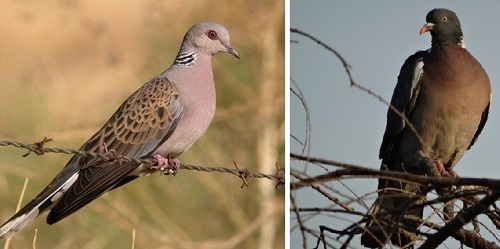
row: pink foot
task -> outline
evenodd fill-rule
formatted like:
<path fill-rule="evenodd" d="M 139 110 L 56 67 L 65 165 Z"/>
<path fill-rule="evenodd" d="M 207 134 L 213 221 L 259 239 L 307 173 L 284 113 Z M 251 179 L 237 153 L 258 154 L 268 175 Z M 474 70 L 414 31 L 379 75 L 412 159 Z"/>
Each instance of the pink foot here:
<path fill-rule="evenodd" d="M 446 169 L 442 162 L 438 160 L 436 160 L 436 167 L 441 176 L 448 176 L 455 177 L 459 177 L 457 172 L 452 169 Z"/>
<path fill-rule="evenodd" d="M 168 175 L 176 175 L 180 167 L 180 160 L 177 158 L 169 158 L 168 161 L 169 168 L 167 172 L 163 172 L 163 174 Z"/>
<path fill-rule="evenodd" d="M 449 169 L 448 172 L 448 174 L 452 177 L 458 178 L 459 176 L 457 172 L 452 169 Z"/>
<path fill-rule="evenodd" d="M 154 156 L 153 156 L 157 163 L 157 165 L 155 165 L 151 168 L 161 172 L 166 175 L 175 175 L 179 169 L 180 167 L 180 163 L 179 159 L 175 158 L 166 158 L 159 154 L 154 154 Z"/>
<path fill-rule="evenodd" d="M 152 167 L 152 168 L 156 170 L 163 171 L 166 169 L 166 162 L 168 159 L 159 154 L 154 154 L 154 156 L 153 156 L 157 163 L 157 164 Z"/>
<path fill-rule="evenodd" d="M 435 163 L 436 163 L 436 167 L 438 171 L 441 175 L 442 176 L 446 175 L 447 171 L 444 166 L 442 162 L 438 160 L 436 160 Z"/>

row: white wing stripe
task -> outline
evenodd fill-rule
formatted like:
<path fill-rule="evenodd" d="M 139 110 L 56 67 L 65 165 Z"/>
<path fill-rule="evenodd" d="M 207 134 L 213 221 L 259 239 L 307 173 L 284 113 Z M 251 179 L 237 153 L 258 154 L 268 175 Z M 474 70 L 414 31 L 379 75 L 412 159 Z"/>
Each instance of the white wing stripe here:
<path fill-rule="evenodd" d="M 50 209 L 50 208 L 43 210 L 39 210 L 39 207 L 48 201 L 53 204 L 59 200 L 59 199 L 69 188 L 76 180 L 78 177 L 78 173 L 75 173 L 64 183 L 50 195 L 46 198 L 42 200 L 34 207 L 30 211 L 19 216 L 3 225 L 0 229 L 0 237 L 10 238 L 41 214 L 40 211 L 44 211 Z"/>

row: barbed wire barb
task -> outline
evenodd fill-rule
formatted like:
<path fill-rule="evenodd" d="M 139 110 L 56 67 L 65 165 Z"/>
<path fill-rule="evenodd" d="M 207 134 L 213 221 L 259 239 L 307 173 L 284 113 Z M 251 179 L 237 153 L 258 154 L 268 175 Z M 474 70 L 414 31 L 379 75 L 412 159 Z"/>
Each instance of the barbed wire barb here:
<path fill-rule="evenodd" d="M 157 163 L 154 159 L 140 159 L 128 157 L 127 156 L 116 153 L 116 151 L 111 149 L 104 153 L 98 153 L 87 151 L 49 147 L 45 147 L 46 143 L 53 141 L 53 139 L 45 137 L 42 141 L 36 142 L 32 144 L 28 144 L 17 141 L 0 140 L 0 146 L 10 146 L 27 150 L 29 151 L 21 156 L 26 157 L 32 153 L 32 152 L 40 156 L 46 153 L 52 153 L 71 154 L 89 157 L 93 157 L 108 161 L 131 162 L 137 164 L 145 164 L 153 166 Z M 240 169 L 236 166 L 236 162 L 233 162 L 236 168 L 235 169 L 231 169 L 223 167 L 216 167 L 189 165 L 180 164 L 180 169 L 207 172 L 211 172 L 230 173 L 244 180 L 244 185 L 248 186 L 247 178 L 261 178 L 278 181 L 277 186 L 284 184 L 284 172 L 283 174 L 279 168 L 275 174 L 253 173 L 246 169 Z"/>

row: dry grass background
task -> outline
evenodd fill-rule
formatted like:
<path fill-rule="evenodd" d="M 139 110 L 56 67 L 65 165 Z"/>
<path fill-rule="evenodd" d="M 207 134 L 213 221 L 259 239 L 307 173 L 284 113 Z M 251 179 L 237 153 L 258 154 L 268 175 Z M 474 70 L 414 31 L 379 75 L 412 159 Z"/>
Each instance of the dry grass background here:
<path fill-rule="evenodd" d="M 242 54 L 239 61 L 224 53 L 213 58 L 218 98 L 218 109 L 214 122 L 205 136 L 180 158 L 183 163 L 199 165 L 232 167 L 233 159 L 240 167 L 266 173 L 275 173 L 275 163 L 284 166 L 284 1 L 217 1 L 203 0 L 181 1 L 93 1 L 71 0 L 41 1 L 27 0 L 23 1 L 4 0 L 0 4 L 0 139 L 35 142 L 46 136 L 55 139 L 48 147 L 77 148 L 100 127 L 130 93 L 170 65 L 176 55 L 183 35 L 192 24 L 203 20 L 220 22 L 228 28 L 231 34 L 231 43 Z M 44 215 L 13 238 L 10 248 L 31 248 L 37 228 L 36 248 L 284 248 L 284 188 L 274 189 L 274 182 L 267 180 L 250 180 L 250 187 L 240 189 L 241 181 L 233 176 L 216 173 L 203 173 L 192 171 L 181 171 L 175 178 L 155 175 L 140 179 L 105 195 L 71 216 L 52 226 L 46 225 Z M 23 150 L 0 148 L 0 217 L 3 222 L 13 214 L 25 178 L 29 178 L 24 204 L 45 186 L 67 161 L 69 156 L 57 154 L 22 158 Z M 135 228 L 135 244 L 132 243 L 132 232 Z"/>

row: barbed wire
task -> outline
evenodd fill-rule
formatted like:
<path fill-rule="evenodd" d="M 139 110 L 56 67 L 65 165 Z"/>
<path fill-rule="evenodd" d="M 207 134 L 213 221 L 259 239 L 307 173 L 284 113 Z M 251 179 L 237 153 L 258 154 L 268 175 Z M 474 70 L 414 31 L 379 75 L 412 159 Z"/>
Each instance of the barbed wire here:
<path fill-rule="evenodd" d="M 10 146 L 29 150 L 28 152 L 21 156 L 25 157 L 33 153 L 37 155 L 43 155 L 46 153 L 51 153 L 72 154 L 87 157 L 93 157 L 108 161 L 113 161 L 113 160 L 129 162 L 137 164 L 145 164 L 153 166 L 157 163 L 155 159 L 141 159 L 133 158 L 118 154 L 113 150 L 103 153 L 99 153 L 87 151 L 49 147 L 45 147 L 46 143 L 53 141 L 53 139 L 45 137 L 42 141 L 36 142 L 32 144 L 28 144 L 16 141 L 0 140 L 0 146 Z M 262 178 L 277 181 L 276 188 L 280 185 L 284 185 L 285 181 L 285 170 L 276 165 L 277 170 L 275 174 L 253 173 L 246 169 L 239 169 L 237 164 L 233 161 L 235 169 L 233 169 L 222 167 L 212 167 L 180 164 L 180 169 L 207 172 L 212 172 L 229 173 L 238 176 L 243 182 L 242 187 L 249 186 L 247 179 L 252 178 Z"/>

